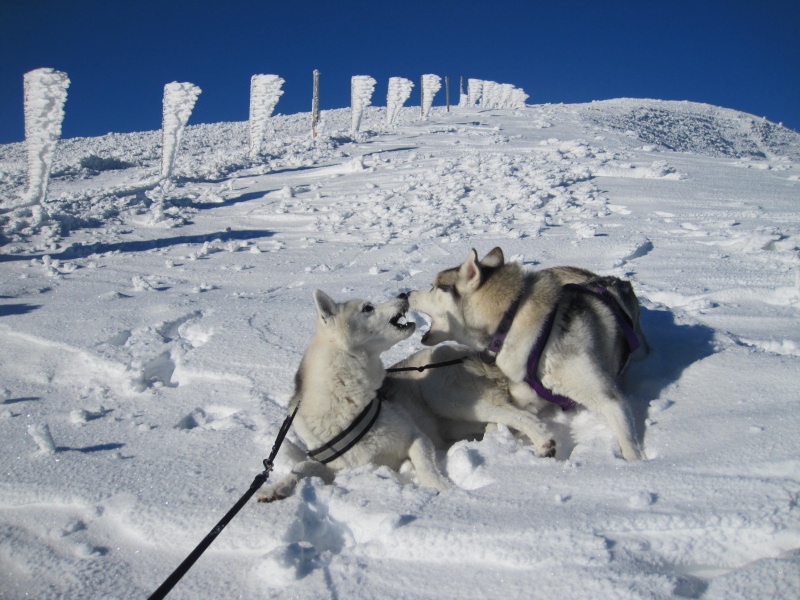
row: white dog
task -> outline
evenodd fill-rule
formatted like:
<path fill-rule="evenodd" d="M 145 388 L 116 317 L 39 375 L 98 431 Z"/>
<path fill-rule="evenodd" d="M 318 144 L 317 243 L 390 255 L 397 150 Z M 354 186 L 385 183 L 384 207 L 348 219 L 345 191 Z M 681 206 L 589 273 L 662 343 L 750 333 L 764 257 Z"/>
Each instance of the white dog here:
<path fill-rule="evenodd" d="M 486 361 L 497 365 L 507 379 L 511 395 L 518 406 L 537 409 L 548 399 L 568 410 L 576 405 L 583 405 L 604 415 L 615 434 L 625 460 L 638 460 L 644 456 L 636 435 L 630 408 L 618 384 L 618 377 L 632 354 L 643 355 L 648 350 L 639 323 L 639 305 L 630 283 L 613 277 L 600 277 L 589 271 L 572 267 L 563 267 L 527 272 L 518 264 L 506 263 L 501 248 L 495 248 L 480 261 L 474 249 L 462 265 L 438 273 L 430 291 L 412 291 L 408 295 L 412 309 L 431 315 L 431 328 L 423 337 L 423 344 L 431 346 L 450 339 L 482 351 Z M 540 456 L 554 456 L 555 446 L 541 424 L 529 434 Z"/>
<path fill-rule="evenodd" d="M 293 427 L 309 450 L 309 459 L 295 466 L 290 474 L 260 494 L 259 501 L 269 501 L 288 496 L 301 477 L 315 475 L 331 482 L 335 472 L 368 464 L 385 465 L 397 471 L 405 460 L 410 459 L 420 484 L 441 491 L 448 489 L 450 484 L 437 467 L 434 444 L 425 430 L 435 432 L 436 428 L 430 415 L 420 410 L 420 403 L 401 394 L 388 400 L 382 390 L 386 373 L 379 355 L 414 332 L 415 324 L 403 321 L 408 305 L 407 299 L 399 298 L 377 305 L 360 300 L 337 303 L 318 289 L 314 294 L 317 316 L 316 332 L 303 358 L 295 378 L 295 392 L 289 406 L 290 413 L 297 407 Z"/>

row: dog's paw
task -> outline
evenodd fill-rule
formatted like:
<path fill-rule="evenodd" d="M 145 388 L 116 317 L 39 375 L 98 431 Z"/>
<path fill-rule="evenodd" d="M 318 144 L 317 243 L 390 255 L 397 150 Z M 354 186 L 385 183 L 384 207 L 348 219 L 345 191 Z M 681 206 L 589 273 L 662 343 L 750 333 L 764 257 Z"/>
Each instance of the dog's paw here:
<path fill-rule="evenodd" d="M 286 499 L 292 493 L 282 493 L 276 490 L 266 493 L 262 493 L 257 495 L 257 503 L 270 503 L 281 500 Z"/>
<path fill-rule="evenodd" d="M 265 490 L 257 494 L 257 501 L 260 503 L 269 503 L 288 498 L 293 492 L 298 482 L 297 475 L 291 474 L 280 481 L 265 488 Z"/>
<path fill-rule="evenodd" d="M 555 440 L 551 439 L 544 444 L 540 453 L 538 454 L 542 457 L 547 458 L 555 458 L 556 454 L 556 444 Z"/>

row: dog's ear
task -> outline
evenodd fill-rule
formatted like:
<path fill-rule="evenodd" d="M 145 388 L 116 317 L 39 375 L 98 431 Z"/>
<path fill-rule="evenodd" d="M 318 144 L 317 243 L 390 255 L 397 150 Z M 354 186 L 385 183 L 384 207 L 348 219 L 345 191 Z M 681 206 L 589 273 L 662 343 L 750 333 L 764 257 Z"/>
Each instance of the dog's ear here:
<path fill-rule="evenodd" d="M 499 247 L 495 247 L 482 259 L 480 263 L 482 267 L 491 268 L 498 268 L 504 266 L 504 255 L 502 249 Z"/>
<path fill-rule="evenodd" d="M 317 312 L 319 318 L 324 324 L 328 324 L 333 317 L 337 312 L 337 305 L 335 301 L 319 289 L 313 291 L 313 296 Z"/>
<path fill-rule="evenodd" d="M 481 267 L 476 249 L 472 249 L 468 258 L 461 266 L 459 270 L 459 277 L 466 285 L 468 289 L 473 290 L 477 289 L 480 285 L 481 281 Z"/>

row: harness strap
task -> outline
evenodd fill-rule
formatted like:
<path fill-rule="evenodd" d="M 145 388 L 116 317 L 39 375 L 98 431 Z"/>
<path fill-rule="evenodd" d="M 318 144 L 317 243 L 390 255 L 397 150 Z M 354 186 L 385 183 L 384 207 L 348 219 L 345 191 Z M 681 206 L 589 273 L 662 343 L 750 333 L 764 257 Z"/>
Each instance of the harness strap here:
<path fill-rule="evenodd" d="M 496 356 L 500 351 L 510 329 L 522 299 L 520 295 L 510 306 L 503 316 L 488 346 L 482 351 L 481 356 L 482 361 L 487 364 L 494 364 L 496 360 Z"/>
<path fill-rule="evenodd" d="M 380 412 L 382 400 L 380 392 L 365 408 L 347 428 L 327 443 L 307 453 L 309 457 L 322 463 L 326 464 L 343 455 L 357 443 L 373 426 Z"/>
<path fill-rule="evenodd" d="M 577 405 L 575 401 L 565 396 L 554 393 L 543 385 L 536 375 L 539 361 L 549 337 L 553 326 L 558 305 L 556 305 L 549 313 L 542 327 L 539 335 L 528 357 L 526 372 L 526 376 L 523 380 L 543 399 L 561 406 L 562 410 L 566 412 L 574 409 Z"/>
<path fill-rule="evenodd" d="M 463 363 L 466 357 L 462 357 L 457 359 L 424 365 L 424 366 L 397 367 L 387 368 L 386 372 L 390 373 L 395 372 L 399 372 L 414 371 L 423 372 L 428 369 L 452 366 Z"/>
<path fill-rule="evenodd" d="M 565 396 L 554 393 L 543 385 L 536 375 L 538 364 L 550 335 L 553 327 L 558 306 L 558 301 L 544 321 L 538 337 L 528 357 L 524 380 L 542 399 L 561 406 L 564 411 L 572 410 L 578 405 L 575 401 Z M 618 301 L 603 285 L 588 283 L 590 284 L 566 284 L 561 288 L 589 294 L 602 302 L 612 313 L 628 344 L 628 354 L 620 369 L 620 373 L 624 370 L 632 353 L 640 347 L 640 342 L 636 334 L 632 319 L 621 307 Z M 517 299 L 509 308 L 504 315 L 500 325 L 486 350 L 480 355 L 486 364 L 493 364 L 510 328 L 508 321 L 513 321 L 521 300 Z"/>

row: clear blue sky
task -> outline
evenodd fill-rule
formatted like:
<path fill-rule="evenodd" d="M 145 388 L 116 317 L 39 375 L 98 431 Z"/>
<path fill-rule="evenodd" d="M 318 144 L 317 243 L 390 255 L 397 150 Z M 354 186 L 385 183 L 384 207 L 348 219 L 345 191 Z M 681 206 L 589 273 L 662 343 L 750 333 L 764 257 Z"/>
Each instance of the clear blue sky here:
<path fill-rule="evenodd" d="M 287 0 L 280 2 L 261 0 L 0 0 L 0 143 L 23 140 L 22 77 L 27 70 L 48 66 L 68 73 L 71 81 L 62 136 L 67 137 L 159 129 L 161 122 L 161 98 L 165 82 L 190 81 L 203 89 L 189 123 L 247 120 L 250 76 L 257 73 L 278 74 L 287 81 L 276 112 L 286 114 L 310 111 L 312 70 L 321 70 L 321 108 L 349 107 L 349 80 L 351 75 L 370 75 L 379 80 L 372 104 L 384 105 L 388 76 L 404 76 L 418 83 L 421 73 L 448 75 L 455 90 L 460 75 L 515 84 L 529 93 L 529 103 L 570 103 L 621 97 L 641 97 L 705 102 L 750 112 L 800 131 L 800 0 L 549 0 L 493 0 L 446 2 L 434 0 Z M 418 84 L 409 103 L 419 102 Z M 443 90 L 434 104 L 443 104 Z"/>

